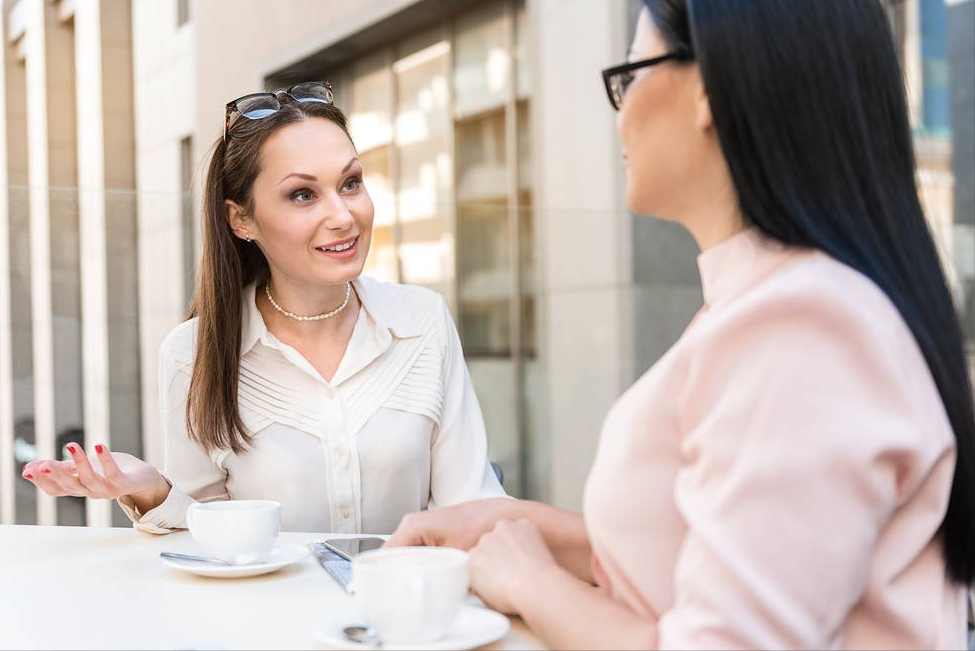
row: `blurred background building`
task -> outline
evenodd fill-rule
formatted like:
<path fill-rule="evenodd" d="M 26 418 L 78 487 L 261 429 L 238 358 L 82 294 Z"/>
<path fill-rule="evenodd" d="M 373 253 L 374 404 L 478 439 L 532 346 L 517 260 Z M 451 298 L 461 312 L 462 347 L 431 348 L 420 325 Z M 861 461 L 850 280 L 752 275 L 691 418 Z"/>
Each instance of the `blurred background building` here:
<path fill-rule="evenodd" d="M 640 0 L 130 0 L 3 0 L 0 156 L 0 523 L 127 524 L 110 503 L 41 496 L 19 474 L 27 459 L 60 457 L 67 441 L 99 442 L 162 464 L 157 375 L 157 348 L 167 332 L 184 318 L 199 254 L 199 193 L 208 150 L 221 133 L 226 102 L 245 93 L 327 78 L 350 122 L 377 211 L 368 273 L 383 279 L 426 285 L 442 293 L 453 311 L 488 427 L 491 457 L 503 467 L 507 491 L 577 509 L 603 417 L 613 400 L 673 342 L 702 302 L 692 239 L 676 226 L 629 214 L 623 203 L 621 162 L 614 115 L 604 97 L 599 70 L 624 60 Z M 975 136 L 973 132 L 973 0 L 905 0 L 887 3 L 904 64 L 916 134 L 923 197 L 963 314 L 969 347 L 975 334 Z"/>

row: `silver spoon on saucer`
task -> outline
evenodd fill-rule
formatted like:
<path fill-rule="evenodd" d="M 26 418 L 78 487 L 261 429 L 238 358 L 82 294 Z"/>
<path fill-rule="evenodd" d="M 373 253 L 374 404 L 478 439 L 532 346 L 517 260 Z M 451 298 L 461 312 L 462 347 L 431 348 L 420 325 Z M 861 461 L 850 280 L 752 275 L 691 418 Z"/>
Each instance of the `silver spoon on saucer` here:
<path fill-rule="evenodd" d="M 383 646 L 376 630 L 369 626 L 359 625 L 351 625 L 343 628 L 343 635 L 349 640 L 361 644 L 365 644 L 369 645 L 373 648 L 379 649 Z"/>
<path fill-rule="evenodd" d="M 226 566 L 228 566 L 232 564 L 221 559 L 164 551 L 160 553 L 160 557 L 174 560 L 195 562 L 199 563 Z"/>

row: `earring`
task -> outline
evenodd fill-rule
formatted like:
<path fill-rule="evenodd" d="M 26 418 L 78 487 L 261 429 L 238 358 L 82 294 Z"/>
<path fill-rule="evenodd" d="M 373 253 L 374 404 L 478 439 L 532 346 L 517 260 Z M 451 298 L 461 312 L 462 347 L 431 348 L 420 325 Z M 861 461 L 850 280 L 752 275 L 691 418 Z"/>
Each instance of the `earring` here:
<path fill-rule="evenodd" d="M 250 243 L 253 241 L 251 237 L 248 235 L 249 236 L 245 236 L 245 240 L 249 243 Z"/>

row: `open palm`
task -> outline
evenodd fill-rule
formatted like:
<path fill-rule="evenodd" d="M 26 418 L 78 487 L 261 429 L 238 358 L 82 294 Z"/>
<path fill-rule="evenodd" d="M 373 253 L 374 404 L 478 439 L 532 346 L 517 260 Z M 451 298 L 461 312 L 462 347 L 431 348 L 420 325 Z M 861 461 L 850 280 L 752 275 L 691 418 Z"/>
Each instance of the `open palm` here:
<path fill-rule="evenodd" d="M 66 446 L 72 459 L 63 461 L 53 460 L 38 460 L 27 463 L 22 475 L 50 496 L 72 496 L 113 499 L 123 495 L 137 495 L 153 491 L 162 479 L 160 473 L 150 464 L 130 454 L 109 452 L 103 445 L 96 446 L 96 453 L 89 458 L 78 445 L 73 443 Z"/>

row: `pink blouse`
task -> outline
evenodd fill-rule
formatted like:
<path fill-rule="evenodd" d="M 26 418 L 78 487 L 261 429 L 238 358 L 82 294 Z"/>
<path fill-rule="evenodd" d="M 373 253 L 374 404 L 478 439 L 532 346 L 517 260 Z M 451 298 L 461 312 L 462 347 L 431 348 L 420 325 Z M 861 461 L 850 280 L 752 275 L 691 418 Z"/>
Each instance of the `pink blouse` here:
<path fill-rule="evenodd" d="M 677 343 L 619 399 L 604 423 L 600 448 L 586 487 L 585 516 L 593 546 L 596 578 L 615 598 L 657 623 L 659 648 L 944 648 L 965 648 L 966 589 L 947 580 L 938 529 L 946 511 L 955 461 L 954 437 L 933 379 L 910 331 L 888 298 L 866 277 L 822 253 L 782 247 L 750 228 L 698 256 L 706 303 Z"/>

